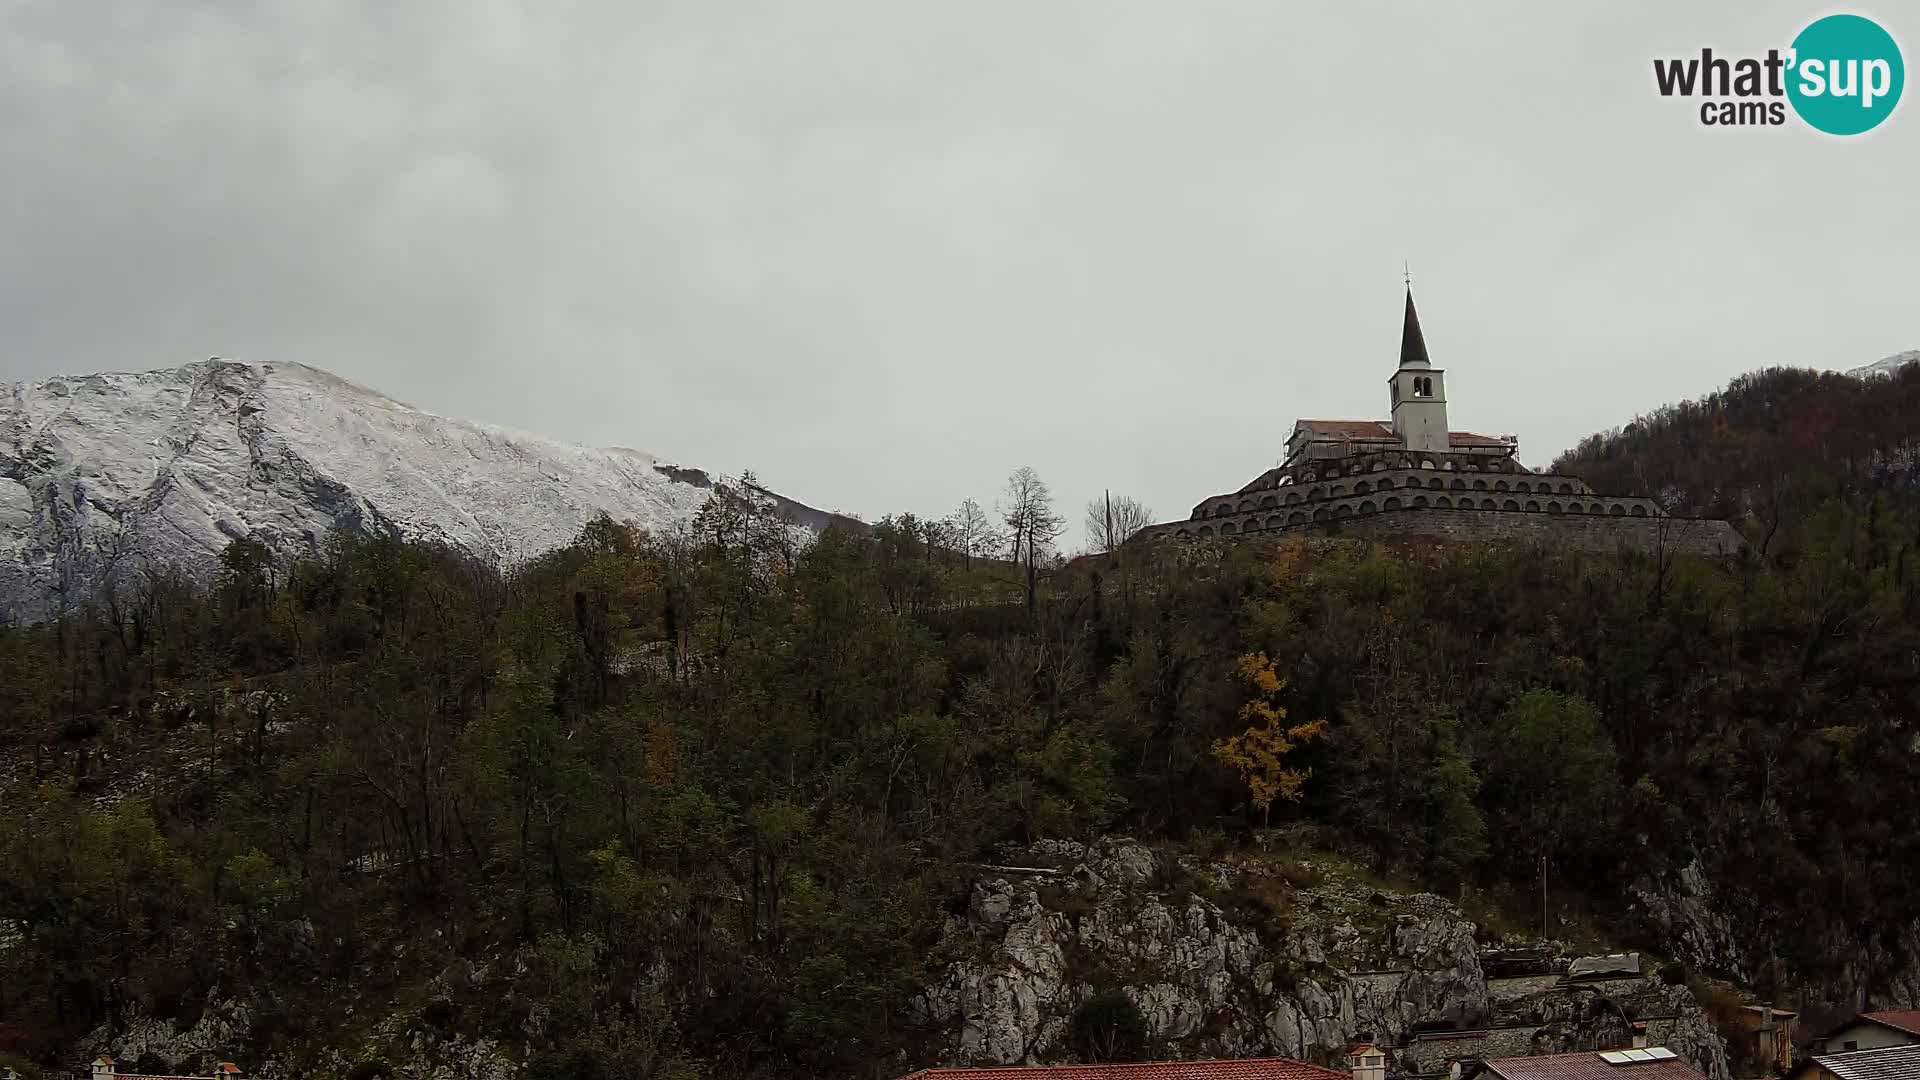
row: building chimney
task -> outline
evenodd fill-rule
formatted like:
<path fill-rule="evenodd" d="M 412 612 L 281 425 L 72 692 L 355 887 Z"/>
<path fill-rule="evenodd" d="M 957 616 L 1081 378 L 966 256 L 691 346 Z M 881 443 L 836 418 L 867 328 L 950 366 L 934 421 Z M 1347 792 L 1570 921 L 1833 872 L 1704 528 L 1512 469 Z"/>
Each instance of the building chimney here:
<path fill-rule="evenodd" d="M 101 1055 L 92 1062 L 92 1080 L 111 1080 L 115 1075 L 115 1063 L 112 1057 L 105 1055 Z"/>
<path fill-rule="evenodd" d="M 1348 1058 L 1353 1080 L 1386 1080 L 1386 1063 L 1384 1051 L 1369 1042 L 1371 1032 L 1362 1032 L 1361 1041 L 1349 1051 Z"/>
<path fill-rule="evenodd" d="M 1631 1025 L 1632 1034 L 1631 1041 L 1631 1049 L 1643 1049 L 1648 1047 L 1648 1037 L 1646 1021 L 1638 1021 Z"/>

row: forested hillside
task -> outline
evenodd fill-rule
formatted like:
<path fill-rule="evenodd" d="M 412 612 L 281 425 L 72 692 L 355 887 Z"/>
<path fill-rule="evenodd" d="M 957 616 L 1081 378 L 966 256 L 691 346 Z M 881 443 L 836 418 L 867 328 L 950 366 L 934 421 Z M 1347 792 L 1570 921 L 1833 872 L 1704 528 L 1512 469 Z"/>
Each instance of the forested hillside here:
<path fill-rule="evenodd" d="M 1911 472 L 1920 370 L 1866 386 L 1772 371 L 1582 445 L 1564 465 L 1599 486 L 1661 492 L 1700 510 L 1735 509 L 1757 545 L 1738 561 L 1298 540 L 1126 549 L 1040 580 L 1030 606 L 1014 568 L 954 553 L 948 530 L 905 517 L 798 546 L 759 503 L 722 495 L 689 528 L 658 536 L 601 520 L 570 545 L 507 577 L 422 546 L 348 539 L 283 576 L 246 542 L 228 549 L 218 587 L 202 594 L 171 578 L 48 625 L 0 632 L 0 1051 L 21 1068 L 65 1066 L 83 1032 L 134 1014 L 193 1020 L 212 989 L 253 1002 L 244 1057 L 370 1080 L 406 1048 L 346 1063 L 324 1049 L 361 1045 L 377 1018 L 398 1012 L 524 1053 L 534 1076 L 897 1076 L 921 1045 L 909 1001 L 926 982 L 971 863 L 993 860 L 996 843 L 1125 833 L 1172 844 L 1245 845 L 1269 826 L 1305 826 L 1378 872 L 1449 894 L 1491 898 L 1495 916 L 1537 927 L 1544 866 L 1553 935 L 1580 924 L 1809 1009 L 1920 1003 L 1920 833 L 1920 517 Z"/>
<path fill-rule="evenodd" d="M 1664 407 L 1618 430 L 1592 436 L 1557 460 L 1553 469 L 1580 476 L 1600 490 L 1660 497 L 1678 512 L 1725 518 L 1748 518 L 1762 544 L 1784 516 L 1796 513 L 1790 499 L 1821 499 L 1832 483 L 1882 490 L 1915 490 L 1920 478 L 1920 364 L 1912 364 L 1869 378 L 1800 369 L 1770 369 L 1737 378 L 1724 389 L 1705 398 Z"/>

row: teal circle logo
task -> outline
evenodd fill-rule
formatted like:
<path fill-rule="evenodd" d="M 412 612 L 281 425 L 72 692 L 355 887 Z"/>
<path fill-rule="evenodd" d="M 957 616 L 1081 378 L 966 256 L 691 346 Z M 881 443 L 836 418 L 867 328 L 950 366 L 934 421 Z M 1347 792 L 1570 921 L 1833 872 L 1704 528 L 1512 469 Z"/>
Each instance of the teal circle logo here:
<path fill-rule="evenodd" d="M 1793 41 L 1787 93 L 1794 110 L 1813 128 L 1834 135 L 1854 135 L 1868 131 L 1884 121 L 1898 103 L 1904 85 L 1904 68 L 1899 48 L 1890 34 L 1874 21 L 1858 15 L 1838 14 L 1822 18 L 1805 27 Z"/>

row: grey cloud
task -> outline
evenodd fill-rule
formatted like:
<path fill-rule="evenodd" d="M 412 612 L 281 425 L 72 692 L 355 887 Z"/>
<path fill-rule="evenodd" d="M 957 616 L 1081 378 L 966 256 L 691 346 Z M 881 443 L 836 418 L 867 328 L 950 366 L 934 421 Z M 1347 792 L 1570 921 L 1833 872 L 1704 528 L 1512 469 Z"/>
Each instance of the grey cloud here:
<path fill-rule="evenodd" d="M 0 0 L 0 379 L 175 365 L 212 355 L 307 361 L 434 411 L 600 444 L 632 445 L 715 469 L 751 468 L 794 497 L 861 513 L 943 512 L 967 495 L 988 499 L 1012 466 L 1032 463 L 1072 509 L 1107 487 L 1137 495 L 1166 518 L 1272 464 L 1294 416 L 1379 416 L 1397 343 L 1400 260 L 1411 259 L 1434 358 L 1447 367 L 1456 426 L 1521 435 L 1524 458 L 1537 465 L 1587 433 L 1768 363 L 1850 367 L 1920 343 L 1911 315 L 1920 215 L 1907 191 L 1920 163 L 1918 104 L 1864 139 L 1829 140 L 1800 128 L 1713 131 L 1653 92 L 1649 60 L 1703 46 L 1762 52 L 1823 11 L 1792 4 L 1161 4 L 430 2 L 78 4 L 65 0 Z M 1920 26 L 1885 13 L 1896 36 L 1920 42 Z"/>

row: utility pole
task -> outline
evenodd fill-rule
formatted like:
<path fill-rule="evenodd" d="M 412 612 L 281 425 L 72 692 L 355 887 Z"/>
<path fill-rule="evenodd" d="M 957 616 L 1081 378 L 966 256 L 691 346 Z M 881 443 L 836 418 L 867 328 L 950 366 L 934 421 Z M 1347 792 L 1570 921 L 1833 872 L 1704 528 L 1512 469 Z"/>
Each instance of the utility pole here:
<path fill-rule="evenodd" d="M 1543 853 L 1539 859 L 1541 890 L 1542 936 L 1543 941 L 1550 937 L 1549 926 L 1548 883 L 1547 877 L 1548 867 L 1547 856 Z"/>

